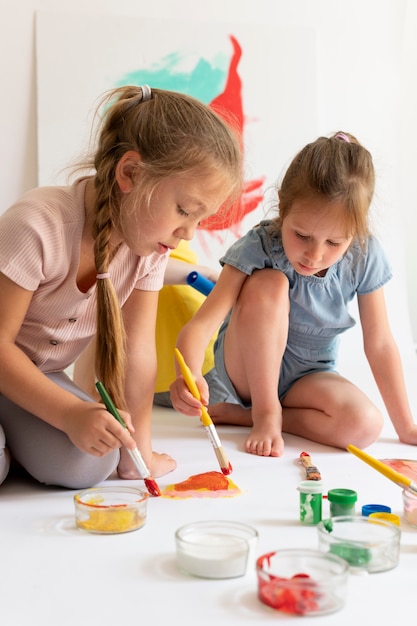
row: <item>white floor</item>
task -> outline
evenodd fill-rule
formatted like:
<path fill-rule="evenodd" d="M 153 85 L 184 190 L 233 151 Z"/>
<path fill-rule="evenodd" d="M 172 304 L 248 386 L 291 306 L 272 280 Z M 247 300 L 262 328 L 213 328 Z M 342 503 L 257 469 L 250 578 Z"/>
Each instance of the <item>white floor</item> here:
<path fill-rule="evenodd" d="M 390 505 L 395 513 L 402 513 L 401 489 L 349 453 L 329 448 L 287 435 L 285 455 L 279 459 L 253 457 L 243 452 L 245 429 L 222 427 L 217 430 L 234 469 L 231 477 L 244 492 L 236 498 L 175 500 L 153 498 L 149 500 L 147 524 L 141 529 L 131 533 L 109 536 L 92 535 L 75 529 L 72 491 L 39 486 L 22 477 L 9 477 L 0 490 L 0 622 L 6 626 L 85 625 L 104 626 L 150 622 L 160 625 L 176 620 L 186 626 L 197 623 L 242 624 L 289 622 L 292 618 L 272 610 L 258 601 L 256 576 L 252 566 L 244 577 L 226 580 L 203 580 L 184 575 L 176 568 L 174 534 L 178 526 L 191 521 L 213 519 L 239 520 L 255 526 L 259 533 L 258 555 L 278 549 L 293 547 L 317 548 L 317 529 L 300 524 L 297 486 L 305 473 L 296 461 L 301 451 L 309 452 L 322 474 L 325 490 L 340 487 L 355 489 L 359 497 L 357 511 L 363 504 L 377 502 Z M 362 576 L 349 574 L 347 605 L 337 613 L 319 618 L 304 618 L 303 624 L 349 625 L 369 622 L 381 624 L 399 623 L 414 614 L 417 553 L 417 530 L 402 524 L 400 564 L 392 571 Z M 186 418 L 169 409 L 154 409 L 154 448 L 170 453 L 178 460 L 178 468 L 174 473 L 158 481 L 161 486 L 187 479 L 192 474 L 219 469 L 212 447 L 198 419 Z M 378 458 L 417 458 L 415 447 L 400 445 L 388 424 L 382 438 L 367 450 Z M 324 516 L 329 511 L 324 503 Z"/>

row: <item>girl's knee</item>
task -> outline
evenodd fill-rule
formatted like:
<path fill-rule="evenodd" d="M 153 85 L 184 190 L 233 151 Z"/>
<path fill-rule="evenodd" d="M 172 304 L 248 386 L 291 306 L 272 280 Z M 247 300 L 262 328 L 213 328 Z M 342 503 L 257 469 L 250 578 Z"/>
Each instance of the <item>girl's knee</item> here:
<path fill-rule="evenodd" d="M 289 284 L 288 279 L 284 273 L 279 270 L 269 268 L 265 268 L 260 270 L 255 270 L 249 278 L 245 281 L 244 288 L 249 290 L 252 289 L 258 294 L 260 289 L 264 290 L 268 293 L 275 294 L 283 291 L 288 296 Z"/>
<path fill-rule="evenodd" d="M 239 295 L 235 308 L 236 310 L 240 308 L 245 310 L 252 309 L 263 314 L 264 309 L 273 311 L 285 309 L 289 311 L 289 283 L 287 278 L 281 271 L 268 268 L 260 270 L 256 270 L 245 282 Z"/>
<path fill-rule="evenodd" d="M 383 417 L 380 411 L 371 403 L 367 408 L 362 410 L 360 415 L 352 418 L 352 427 L 350 432 L 351 440 L 345 444 L 351 443 L 357 447 L 364 448 L 370 445 L 377 440 L 381 433 L 384 423 Z"/>
<path fill-rule="evenodd" d="M 106 480 L 117 468 L 120 456 L 119 450 L 115 450 L 102 457 L 97 457 L 85 454 L 75 450 L 78 454 L 72 455 L 65 461 L 61 459 L 59 463 L 50 462 L 30 468 L 26 468 L 29 473 L 40 483 L 50 486 L 54 486 L 72 489 L 82 489 L 92 487 Z M 70 458 L 74 456 L 78 458 Z"/>

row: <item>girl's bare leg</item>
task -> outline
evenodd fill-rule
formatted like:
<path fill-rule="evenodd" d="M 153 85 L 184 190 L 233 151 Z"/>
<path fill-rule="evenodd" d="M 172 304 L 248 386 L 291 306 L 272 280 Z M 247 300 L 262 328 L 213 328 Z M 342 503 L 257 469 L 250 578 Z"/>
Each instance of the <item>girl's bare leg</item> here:
<path fill-rule="evenodd" d="M 290 433 L 327 445 L 344 448 L 350 443 L 361 448 L 368 446 L 378 438 L 383 425 L 383 418 L 380 412 L 367 396 L 348 380 L 336 374 L 328 372 L 323 372 L 308 375 L 297 381 L 286 395 L 283 401 L 283 431 Z"/>
<path fill-rule="evenodd" d="M 210 406 L 210 414 L 214 423 L 250 425 L 252 429 L 246 441 L 246 449 L 249 453 L 265 456 L 280 456 L 283 452 L 284 444 L 282 436 L 282 411 L 278 396 L 278 383 L 282 357 L 287 340 L 289 307 L 287 278 L 280 272 L 272 269 L 265 269 L 254 272 L 245 282 L 234 308 L 225 338 L 225 365 L 229 376 L 241 398 L 251 403 L 251 410 L 246 410 L 239 406 L 222 403 Z"/>

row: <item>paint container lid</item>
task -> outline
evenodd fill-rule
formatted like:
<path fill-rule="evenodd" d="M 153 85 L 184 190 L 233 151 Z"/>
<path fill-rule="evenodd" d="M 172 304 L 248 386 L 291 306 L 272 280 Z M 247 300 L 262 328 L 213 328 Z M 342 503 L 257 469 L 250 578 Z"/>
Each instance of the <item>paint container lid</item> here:
<path fill-rule="evenodd" d="M 362 506 L 362 516 L 366 517 L 373 513 L 391 513 L 391 507 L 381 504 L 366 504 Z"/>
<path fill-rule="evenodd" d="M 298 485 L 296 489 L 302 493 L 313 494 L 321 494 L 322 492 L 322 481 L 305 480 L 301 482 Z"/>
<path fill-rule="evenodd" d="M 389 522 L 396 525 L 396 526 L 400 526 L 400 518 L 398 515 L 390 513 L 384 512 L 374 512 L 376 513 L 371 513 L 369 516 L 370 519 L 377 519 Z"/>
<path fill-rule="evenodd" d="M 357 500 L 357 492 L 353 490 L 340 488 L 338 489 L 333 489 L 328 492 L 327 497 L 329 501 L 335 503 L 345 505 L 350 505 L 354 504 Z"/>

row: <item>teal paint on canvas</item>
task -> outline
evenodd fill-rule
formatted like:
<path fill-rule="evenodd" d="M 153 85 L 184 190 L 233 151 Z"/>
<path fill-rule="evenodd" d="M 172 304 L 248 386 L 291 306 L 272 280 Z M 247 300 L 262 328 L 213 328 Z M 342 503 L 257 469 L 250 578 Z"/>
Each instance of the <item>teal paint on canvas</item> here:
<path fill-rule="evenodd" d="M 152 87 L 188 93 L 208 104 L 219 94 L 223 91 L 228 71 L 229 59 L 217 53 L 215 61 L 216 66 L 203 58 L 198 58 L 192 68 L 187 71 L 183 70 L 185 54 L 178 51 L 171 53 L 152 65 L 125 74 L 119 82 L 119 86 L 131 84 L 147 84 Z"/>

